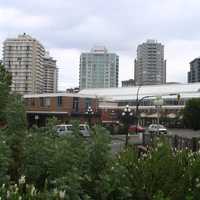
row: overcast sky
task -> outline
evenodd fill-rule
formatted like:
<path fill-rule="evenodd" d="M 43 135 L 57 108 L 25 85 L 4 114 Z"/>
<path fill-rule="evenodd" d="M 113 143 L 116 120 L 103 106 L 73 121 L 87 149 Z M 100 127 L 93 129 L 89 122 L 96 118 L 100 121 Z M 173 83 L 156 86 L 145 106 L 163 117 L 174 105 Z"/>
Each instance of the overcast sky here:
<path fill-rule="evenodd" d="M 189 70 L 189 62 L 196 57 L 200 57 L 200 0 L 55 0 L 0 0 L 0 44 L 8 37 L 15 37 L 19 34 L 25 32 L 38 40 L 50 51 L 50 55 L 56 59 L 59 70 L 59 89 L 63 89 L 78 86 L 79 72 L 79 57 L 82 51 L 89 51 L 95 45 L 105 45 L 110 52 L 117 53 L 120 57 L 119 81 L 125 80 L 133 77 L 134 60 L 136 56 L 136 51 L 137 45 L 149 39 L 155 39 L 165 45 L 165 57 L 167 60 L 167 81 L 187 82 L 187 73 Z"/>

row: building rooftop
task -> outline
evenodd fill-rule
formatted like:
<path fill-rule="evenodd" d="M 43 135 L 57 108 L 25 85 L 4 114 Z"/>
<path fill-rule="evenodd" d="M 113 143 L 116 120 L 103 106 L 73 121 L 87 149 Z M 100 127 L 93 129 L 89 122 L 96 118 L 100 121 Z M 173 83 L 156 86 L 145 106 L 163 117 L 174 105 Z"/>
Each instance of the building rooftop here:
<path fill-rule="evenodd" d="M 161 96 L 164 98 L 172 98 L 172 96 L 174 96 L 178 94 L 180 94 L 182 98 L 185 98 L 200 97 L 200 83 L 191 83 L 189 84 L 174 84 L 154 85 L 149 85 L 141 86 L 139 90 L 139 96 L 138 94 L 139 99 L 145 96 Z M 104 98 L 112 101 L 133 100 L 137 98 L 137 93 L 139 86 L 133 86 L 135 87 L 130 87 L 110 88 L 89 89 L 84 89 L 79 92 L 79 94 L 86 95 L 92 95 L 96 96 L 100 98 Z"/>
<path fill-rule="evenodd" d="M 54 97 L 61 96 L 75 97 L 92 98 L 96 98 L 105 100 L 110 101 L 120 101 L 133 100 L 137 99 L 137 93 L 139 86 L 133 86 L 135 87 L 131 87 L 109 88 L 86 89 L 81 90 L 79 93 L 56 93 L 34 94 L 30 94 L 24 95 L 24 98 Z M 173 84 L 157 85 L 153 85 L 141 86 L 139 90 L 139 96 L 138 94 L 139 99 L 140 99 L 145 96 L 154 96 L 153 98 L 160 96 L 165 99 L 174 97 L 175 99 L 178 94 L 180 94 L 181 98 L 200 98 L 200 81 L 199 83 L 181 84 Z"/>

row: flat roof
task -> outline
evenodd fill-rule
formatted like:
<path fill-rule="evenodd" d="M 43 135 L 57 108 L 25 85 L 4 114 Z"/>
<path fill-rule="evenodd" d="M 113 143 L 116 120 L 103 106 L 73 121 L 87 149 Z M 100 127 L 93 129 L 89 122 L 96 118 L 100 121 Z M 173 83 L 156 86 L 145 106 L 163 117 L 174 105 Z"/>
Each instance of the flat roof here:
<path fill-rule="evenodd" d="M 60 96 L 65 97 L 75 97 L 90 98 L 98 98 L 94 95 L 90 94 L 86 95 L 88 94 L 73 93 L 66 93 L 62 92 L 64 93 L 49 93 L 33 94 L 26 94 L 22 97 L 27 98 L 33 98 L 48 97 L 56 97 Z"/>
<path fill-rule="evenodd" d="M 190 98 L 194 97 L 195 98 L 200 97 L 200 82 L 198 83 L 173 84 L 153 85 L 137 86 L 129 87 L 109 88 L 104 88 L 88 89 L 84 89 L 79 92 L 79 94 L 86 95 L 94 95 L 100 98 L 103 98 L 109 100 L 115 101 L 136 99 L 137 97 L 137 92 L 139 87 L 140 87 L 138 95 L 139 99 L 145 96 L 161 96 L 164 98 L 172 98 L 173 94 L 175 99 L 177 94 L 180 94 L 181 98 Z"/>
<path fill-rule="evenodd" d="M 54 93 L 32 94 L 28 94 L 24 95 L 24 98 L 29 98 L 50 97 L 56 97 L 60 96 L 69 97 L 92 98 L 97 98 L 101 100 L 108 101 L 121 101 L 132 100 L 137 99 L 137 95 L 138 89 L 139 88 L 138 98 L 140 99 L 145 96 L 154 96 L 150 98 L 154 98 L 157 96 L 162 96 L 162 98 L 167 99 L 176 98 L 176 95 L 180 94 L 180 98 L 200 98 L 200 82 L 198 83 L 172 84 L 154 85 L 136 86 L 130 87 L 108 88 L 98 88 L 84 89 L 82 90 L 78 93 Z"/>

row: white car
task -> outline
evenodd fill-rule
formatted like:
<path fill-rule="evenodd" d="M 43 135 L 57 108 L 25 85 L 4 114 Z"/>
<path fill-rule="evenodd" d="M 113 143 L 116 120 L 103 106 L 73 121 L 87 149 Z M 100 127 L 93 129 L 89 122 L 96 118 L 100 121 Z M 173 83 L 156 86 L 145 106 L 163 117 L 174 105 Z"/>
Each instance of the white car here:
<path fill-rule="evenodd" d="M 73 125 L 71 124 L 60 124 L 62 125 L 57 125 L 56 128 L 58 135 L 62 136 L 63 135 L 72 134 L 73 132 Z M 91 136 L 90 135 L 90 130 L 88 125 L 84 124 L 80 124 L 79 126 L 79 130 L 82 136 L 87 137 Z"/>
<path fill-rule="evenodd" d="M 167 130 L 163 125 L 159 124 L 151 124 L 150 126 L 149 124 L 148 131 L 150 133 L 156 133 L 160 135 L 161 134 L 167 134 Z"/>

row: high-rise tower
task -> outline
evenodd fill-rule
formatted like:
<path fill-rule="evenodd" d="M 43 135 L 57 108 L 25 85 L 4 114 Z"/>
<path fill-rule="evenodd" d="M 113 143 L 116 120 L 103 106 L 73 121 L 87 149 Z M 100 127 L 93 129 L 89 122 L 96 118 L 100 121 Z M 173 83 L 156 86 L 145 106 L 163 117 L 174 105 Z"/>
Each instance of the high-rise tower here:
<path fill-rule="evenodd" d="M 135 63 L 134 76 L 136 85 L 148 85 L 161 84 L 165 84 L 166 82 L 166 60 L 164 60 L 164 45 L 161 44 L 154 40 L 147 40 L 145 43 L 141 44 L 137 47 L 137 58 L 135 59 Z"/>
<path fill-rule="evenodd" d="M 21 94 L 32 93 L 42 93 L 44 86 L 44 74 L 43 59 L 45 52 L 44 47 L 35 39 L 28 35 L 24 33 L 23 35 L 20 35 L 16 38 L 9 38 L 4 41 L 3 54 L 3 61 L 6 69 L 10 72 L 12 76 L 12 80 L 11 91 L 16 92 Z"/>
<path fill-rule="evenodd" d="M 56 60 L 54 60 L 51 56 L 50 58 L 49 52 L 46 52 L 44 58 L 44 93 L 53 93 L 57 92 L 57 86 L 58 74 L 58 70 L 56 66 Z"/>
<path fill-rule="evenodd" d="M 118 81 L 119 61 L 119 57 L 114 53 L 108 53 L 106 48 L 101 46 L 97 46 L 92 49 L 91 52 L 87 53 L 82 53 L 80 57 L 80 61 L 79 80 L 79 85 L 80 89 L 89 88 L 103 88 L 118 87 Z"/>

